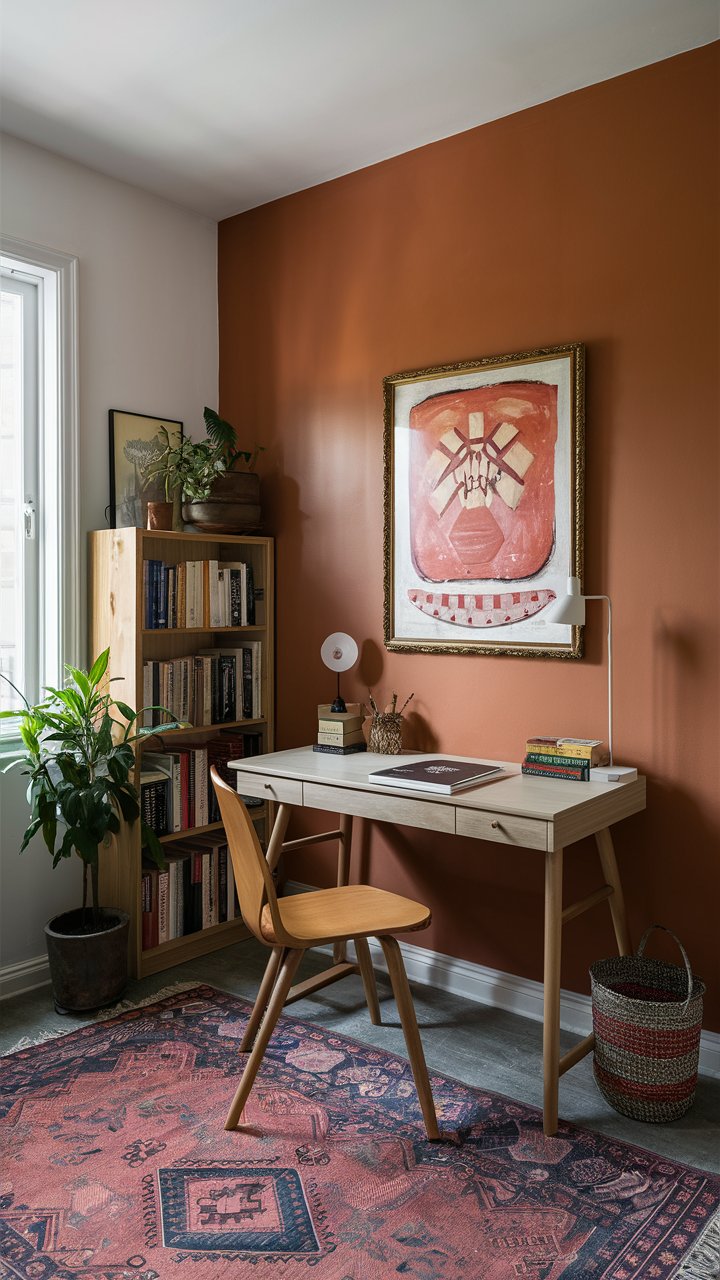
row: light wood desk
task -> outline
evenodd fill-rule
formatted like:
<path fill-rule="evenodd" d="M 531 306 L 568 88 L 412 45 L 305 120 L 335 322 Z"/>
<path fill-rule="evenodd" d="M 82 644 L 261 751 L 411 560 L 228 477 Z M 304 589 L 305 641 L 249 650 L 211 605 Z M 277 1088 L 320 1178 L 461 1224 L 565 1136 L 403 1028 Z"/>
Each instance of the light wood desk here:
<path fill-rule="evenodd" d="M 593 1049 L 593 1036 L 587 1037 L 561 1058 L 559 1053 L 561 925 L 605 900 L 609 903 L 619 954 L 631 953 L 623 896 L 610 831 L 610 825 L 645 808 L 645 778 L 626 784 L 581 783 L 523 777 L 517 764 L 503 764 L 508 776 L 447 796 L 374 784 L 367 777 L 372 770 L 391 766 L 394 758 L 367 753 L 345 756 L 317 753 L 308 747 L 230 762 L 237 771 L 238 792 L 278 803 L 277 815 L 266 854 L 273 868 L 283 851 L 331 839 L 338 841 L 338 884 L 348 883 L 352 820 L 353 816 L 539 850 L 545 861 L 543 1078 L 545 1132 L 553 1135 L 557 1131 L 559 1077 Z M 605 882 L 587 898 L 562 909 L 563 849 L 591 834 L 595 839 Z M 288 842 L 284 839 L 293 806 L 322 810 L 342 815 L 337 830 Z M 358 969 L 338 950 L 331 968 L 291 989 L 290 999 L 296 999 Z"/>

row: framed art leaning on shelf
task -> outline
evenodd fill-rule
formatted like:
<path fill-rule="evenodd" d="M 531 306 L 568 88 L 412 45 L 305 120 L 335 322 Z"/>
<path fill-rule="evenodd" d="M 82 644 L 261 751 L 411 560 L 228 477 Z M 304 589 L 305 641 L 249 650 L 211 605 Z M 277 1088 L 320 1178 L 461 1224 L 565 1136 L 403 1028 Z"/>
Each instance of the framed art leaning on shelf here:
<path fill-rule="evenodd" d="M 388 650 L 579 657 L 581 653 L 580 628 L 548 621 L 549 608 L 565 590 L 567 578 L 582 573 L 584 454 L 584 347 L 577 343 L 391 375 L 384 380 L 385 642 Z"/>

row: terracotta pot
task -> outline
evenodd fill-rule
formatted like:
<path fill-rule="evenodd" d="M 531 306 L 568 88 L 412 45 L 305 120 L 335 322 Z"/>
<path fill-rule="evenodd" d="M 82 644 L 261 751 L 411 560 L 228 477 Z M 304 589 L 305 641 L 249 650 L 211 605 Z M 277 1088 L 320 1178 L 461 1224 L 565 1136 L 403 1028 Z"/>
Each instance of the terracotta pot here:
<path fill-rule="evenodd" d="M 183 504 L 183 515 L 186 521 L 204 531 L 234 533 L 255 530 L 260 526 L 261 518 L 259 477 L 256 472 L 230 471 L 215 479 L 210 497 L 200 502 L 191 502 Z"/>
<path fill-rule="evenodd" d="M 96 932 L 83 932 L 86 916 L 92 913 L 77 909 L 57 915 L 44 926 L 52 985 L 56 1008 L 60 1011 L 80 1011 L 98 1008 L 115 1001 L 127 985 L 129 916 L 118 909 L 101 910 L 102 928 Z"/>
<path fill-rule="evenodd" d="M 173 503 L 162 501 L 148 501 L 147 508 L 147 528 L 150 530 L 172 530 L 173 526 Z"/>

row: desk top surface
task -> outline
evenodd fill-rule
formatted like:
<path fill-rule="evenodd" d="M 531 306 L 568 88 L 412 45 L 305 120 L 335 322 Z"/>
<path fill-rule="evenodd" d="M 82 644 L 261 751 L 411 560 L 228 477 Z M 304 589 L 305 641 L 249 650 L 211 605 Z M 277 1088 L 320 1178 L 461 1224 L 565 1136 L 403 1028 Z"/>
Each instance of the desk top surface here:
<path fill-rule="evenodd" d="M 414 788 L 391 787 L 368 779 L 371 772 L 411 759 L 419 761 L 439 758 L 466 760 L 471 758 L 438 751 L 430 753 L 404 753 L 399 758 L 365 751 L 346 756 L 317 752 L 308 746 L 228 762 L 237 772 L 296 779 L 304 783 L 314 783 L 422 801 L 526 816 L 552 822 L 579 809 L 595 808 L 607 824 L 645 808 L 645 779 L 641 777 L 629 783 L 580 782 L 531 777 L 521 774 L 520 764 L 484 759 L 480 763 L 499 765 L 505 770 L 504 775 L 448 795 Z"/>

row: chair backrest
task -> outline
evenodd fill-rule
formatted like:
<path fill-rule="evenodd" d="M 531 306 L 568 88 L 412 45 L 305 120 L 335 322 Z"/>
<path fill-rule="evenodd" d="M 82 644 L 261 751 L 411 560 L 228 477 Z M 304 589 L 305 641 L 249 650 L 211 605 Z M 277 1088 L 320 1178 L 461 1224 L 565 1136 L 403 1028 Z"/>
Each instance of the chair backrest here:
<path fill-rule="evenodd" d="M 242 917 L 248 928 L 267 946 L 269 942 L 262 935 L 260 926 L 262 909 L 267 902 L 269 907 L 277 943 L 286 943 L 288 939 L 280 919 L 274 883 L 249 813 L 237 792 L 224 781 L 213 766 L 211 777 L 216 793 L 225 830 L 235 878 Z"/>

